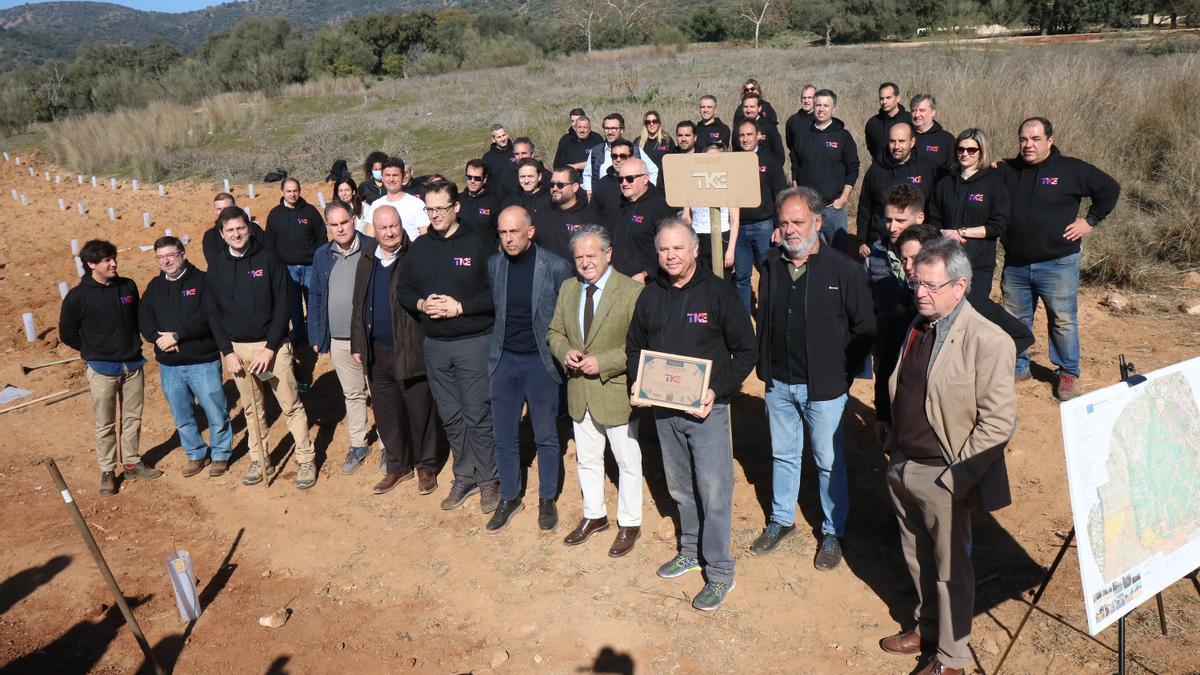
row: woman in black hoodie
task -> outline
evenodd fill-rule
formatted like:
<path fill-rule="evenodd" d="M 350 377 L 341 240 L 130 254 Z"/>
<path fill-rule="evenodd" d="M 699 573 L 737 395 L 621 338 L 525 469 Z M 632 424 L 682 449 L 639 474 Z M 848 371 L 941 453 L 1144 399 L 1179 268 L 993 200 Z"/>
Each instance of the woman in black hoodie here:
<path fill-rule="evenodd" d="M 941 229 L 944 235 L 956 240 L 963 246 L 972 265 L 972 283 L 968 296 L 973 300 L 987 298 L 991 290 L 996 263 L 996 242 L 1005 232 L 1008 224 L 1010 197 L 1004 181 L 999 173 L 991 169 L 993 158 L 988 139 L 982 130 L 973 127 L 959 134 L 954 145 L 954 173 L 943 177 L 936 185 L 927 208 L 927 222 Z"/>

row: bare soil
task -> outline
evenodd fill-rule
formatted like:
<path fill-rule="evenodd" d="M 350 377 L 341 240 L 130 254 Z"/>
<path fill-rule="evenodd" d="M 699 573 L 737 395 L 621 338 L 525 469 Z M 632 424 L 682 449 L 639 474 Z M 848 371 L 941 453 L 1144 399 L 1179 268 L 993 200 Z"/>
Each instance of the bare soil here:
<path fill-rule="evenodd" d="M 760 383 L 752 377 L 734 404 L 736 589 L 715 615 L 699 615 L 688 604 L 703 584 L 697 574 L 666 582 L 653 573 L 675 550 L 675 527 L 650 424 L 643 427 L 647 498 L 643 538 L 629 557 L 608 559 L 609 532 L 575 549 L 560 540 L 581 515 L 572 443 L 567 442 L 558 532 L 540 536 L 530 507 L 500 536 L 485 535 L 477 499 L 457 511 L 439 511 L 451 474 L 443 469 L 440 491 L 421 498 L 411 482 L 380 498 L 369 493 L 378 476 L 376 452 L 350 477 L 340 472 L 346 441 L 338 384 L 324 359 L 305 402 L 322 461 L 317 486 L 304 494 L 292 488 L 295 462 L 270 486 L 243 487 L 239 478 L 246 465 L 244 427 L 236 425 L 234 466 L 225 478 L 181 477 L 184 462 L 153 364 L 148 367 L 142 450 L 147 460 L 167 473 L 158 481 L 124 484 L 118 497 L 98 497 L 89 398 L 85 395 L 0 416 L 0 665 L 5 673 L 126 673 L 144 668 L 145 663 L 39 459 L 55 458 L 161 663 L 180 673 L 611 672 L 911 672 L 917 660 L 885 655 L 876 642 L 907 622 L 915 598 L 900 552 L 882 481 L 884 461 L 871 435 L 870 383 L 857 382 L 845 421 L 853 503 L 842 567 L 825 574 L 812 567 L 820 511 L 811 464 L 806 467 L 801 493 L 802 531 L 768 557 L 751 557 L 746 550 L 763 525 L 770 492 L 769 442 Z M 0 380 L 44 394 L 84 386 L 80 363 L 21 374 L 20 365 L 75 355 L 57 339 L 58 281 L 76 282 L 68 240 L 107 237 L 119 246 L 121 271 L 143 286 L 156 272 L 152 254 L 140 252 L 168 227 L 197 241 L 212 221 L 212 184 L 169 184 L 164 198 L 151 186 L 77 186 L 74 174 L 46 182 L 37 157 L 22 157 L 39 171 L 34 179 L 12 162 L 0 163 L 0 184 L 8 213 L 0 246 Z M 1057 406 L 1050 392 L 1044 321 L 1038 321 L 1035 381 L 1020 384 L 1020 426 L 1008 452 L 1015 504 L 993 515 L 977 515 L 975 536 L 978 596 L 973 641 L 979 671 L 991 672 L 1071 524 Z M 1131 296 L 1135 311 L 1115 315 L 1098 305 L 1103 290 L 1088 288 L 1080 299 L 1085 389 L 1113 382 L 1119 353 L 1146 371 L 1196 355 L 1200 342 L 1197 319 L 1176 311 L 1183 290 Z M 1115 671 L 1116 632 L 1087 636 L 1075 554 L 1070 552 L 1005 666 L 1007 673 Z M 1135 611 L 1128 620 L 1131 672 L 1200 673 L 1200 590 L 1184 579 L 1164 593 L 1169 636 L 1161 636 L 1152 603 Z M 180 621 L 163 561 L 174 546 L 191 552 L 205 611 L 193 625 Z M 271 418 L 276 462 L 284 461 L 291 449 L 276 409 Z M 278 197 L 264 185 L 255 201 L 238 196 L 261 219 Z M 26 310 L 36 317 L 39 339 L 26 344 L 19 317 Z M 292 610 L 286 626 L 260 627 L 258 618 L 283 608 Z M 12 187 L 29 198 L 27 208 L 10 199 Z M 155 226 L 143 229 L 141 212 L 150 211 Z M 106 207 L 115 205 L 120 219 L 108 222 Z M 79 200 L 90 210 L 82 217 L 72 209 Z"/>

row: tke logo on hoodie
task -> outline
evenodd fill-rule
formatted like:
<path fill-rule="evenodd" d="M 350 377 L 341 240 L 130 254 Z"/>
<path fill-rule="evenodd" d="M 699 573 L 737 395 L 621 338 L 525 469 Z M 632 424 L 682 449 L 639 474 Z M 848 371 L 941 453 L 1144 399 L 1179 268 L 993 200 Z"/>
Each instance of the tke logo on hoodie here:
<path fill-rule="evenodd" d="M 933 145 L 933 146 L 928 145 L 924 148 L 926 152 L 933 153 L 939 153 L 940 146 Z"/>
<path fill-rule="evenodd" d="M 688 312 L 686 316 L 688 324 L 708 324 L 708 312 Z"/>
<path fill-rule="evenodd" d="M 491 214 L 491 209 L 489 208 L 480 208 L 478 211 L 480 216 L 490 216 Z"/>
<path fill-rule="evenodd" d="M 631 215 L 631 221 L 638 224 L 642 224 L 644 222 L 645 216 L 641 215 Z"/>
<path fill-rule="evenodd" d="M 472 267 L 472 257 L 455 257 L 453 258 L 455 266 L 464 267 Z"/>
<path fill-rule="evenodd" d="M 838 141 L 825 141 L 825 147 L 831 149 L 838 149 L 839 146 Z"/>
<path fill-rule="evenodd" d="M 304 225 L 308 225 L 308 219 L 306 218 L 297 218 L 296 221 L 299 224 Z"/>
<path fill-rule="evenodd" d="M 251 278 L 264 278 L 265 274 L 265 270 L 261 268 L 259 269 L 252 269 L 247 272 Z"/>
<path fill-rule="evenodd" d="M 984 194 L 980 193 L 973 193 L 967 195 L 967 200 L 973 202 L 984 203 Z"/>
<path fill-rule="evenodd" d="M 1041 185 L 1052 185 L 1057 186 L 1059 183 L 1059 177 L 1041 177 L 1040 180 Z"/>
<path fill-rule="evenodd" d="M 131 304 L 133 301 L 133 295 L 123 295 L 119 297 L 119 301 L 121 305 Z"/>
<path fill-rule="evenodd" d="M 765 173 L 767 172 L 767 168 L 765 164 L 761 164 L 760 163 L 759 168 L 760 173 Z"/>
<path fill-rule="evenodd" d="M 195 297 L 199 294 L 196 288 L 186 288 L 182 290 L 181 295 L 185 297 Z"/>
<path fill-rule="evenodd" d="M 582 228 L 582 224 L 565 223 L 564 226 L 566 231 L 572 233 L 576 232 Z"/>
<path fill-rule="evenodd" d="M 923 184 L 923 176 L 909 176 L 908 179 L 910 183 L 915 184 Z"/>
<path fill-rule="evenodd" d="M 713 131 L 708 133 L 711 139 L 720 139 L 721 135 L 720 131 Z"/>

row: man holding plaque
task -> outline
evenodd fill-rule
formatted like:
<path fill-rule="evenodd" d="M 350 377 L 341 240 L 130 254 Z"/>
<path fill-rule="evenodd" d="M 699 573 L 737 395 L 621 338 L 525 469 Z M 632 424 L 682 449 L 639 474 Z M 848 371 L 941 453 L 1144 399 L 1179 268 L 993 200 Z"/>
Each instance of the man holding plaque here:
<path fill-rule="evenodd" d="M 716 610 L 734 585 L 734 560 L 731 553 L 732 467 L 729 403 L 758 358 L 752 326 L 734 288 L 698 264 L 698 237 L 691 227 L 676 216 L 661 220 L 655 239 L 659 268 L 637 300 L 626 343 L 628 372 L 640 374 L 632 387 L 631 404 L 640 407 L 653 406 L 668 488 L 680 511 L 680 552 L 657 570 L 660 577 L 673 578 L 704 568 L 708 582 L 691 604 L 700 611 Z"/>
<path fill-rule="evenodd" d="M 801 186 L 780 192 L 777 215 L 780 248 L 769 251 L 759 275 L 757 324 L 759 335 L 758 375 L 765 383 L 773 462 L 773 498 L 769 524 L 751 546 L 752 554 L 767 554 L 793 532 L 806 430 L 811 440 L 823 512 L 822 539 L 814 564 L 818 570 L 829 571 L 841 563 L 841 540 L 850 504 L 842 435 L 842 420 L 851 382 L 872 349 L 876 320 L 868 278 L 862 266 L 831 246 L 822 245 L 819 235 L 825 206 L 817 190 Z"/>

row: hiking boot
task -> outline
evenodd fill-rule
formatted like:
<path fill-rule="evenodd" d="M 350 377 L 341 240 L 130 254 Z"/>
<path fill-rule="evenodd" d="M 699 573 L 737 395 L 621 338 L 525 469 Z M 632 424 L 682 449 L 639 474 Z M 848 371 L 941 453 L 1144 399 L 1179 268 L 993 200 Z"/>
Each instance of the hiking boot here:
<path fill-rule="evenodd" d="M 314 486 L 316 481 L 316 473 L 315 462 L 303 462 L 299 464 L 299 469 L 294 482 L 295 486 L 298 490 L 306 490 Z"/>
<path fill-rule="evenodd" d="M 384 494 L 393 489 L 401 483 L 413 478 L 414 472 L 411 470 L 406 473 L 388 473 L 372 488 L 373 494 L 378 495 Z"/>
<path fill-rule="evenodd" d="M 485 514 L 493 512 L 497 507 L 500 501 L 499 488 L 499 484 L 497 480 L 484 484 L 480 488 L 480 504 L 481 512 Z"/>
<path fill-rule="evenodd" d="M 1060 371 L 1057 375 L 1057 385 L 1055 389 L 1055 394 L 1059 401 L 1064 401 L 1071 400 L 1079 396 L 1082 392 L 1079 388 L 1078 377 L 1066 372 Z"/>
<path fill-rule="evenodd" d="M 216 460 L 211 463 L 208 474 L 211 477 L 218 477 L 224 475 L 227 471 L 229 462 L 226 460 Z"/>
<path fill-rule="evenodd" d="M 735 587 L 735 582 L 732 580 L 728 582 L 717 582 L 711 581 L 706 584 L 703 589 L 694 599 L 692 603 L 693 608 L 702 611 L 715 611 L 723 602 L 728 593 Z"/>
<path fill-rule="evenodd" d="M 360 465 L 369 452 L 369 447 L 365 446 L 350 446 L 346 460 L 342 467 L 342 471 L 344 475 L 348 475 L 354 472 Z"/>
<path fill-rule="evenodd" d="M 206 457 L 201 459 L 190 459 L 182 470 L 183 477 L 190 477 L 200 473 L 205 466 L 209 464 L 209 461 Z"/>
<path fill-rule="evenodd" d="M 700 571 L 699 560 L 695 557 L 686 556 L 682 554 L 677 554 L 672 560 L 662 565 L 657 571 L 658 577 L 670 579 L 678 577 L 693 571 Z"/>
<path fill-rule="evenodd" d="M 250 465 L 242 480 L 243 484 L 249 486 L 261 483 L 264 479 L 264 473 L 261 462 L 254 459 Z"/>
<path fill-rule="evenodd" d="M 136 464 L 127 464 L 123 465 L 123 475 L 126 480 L 145 479 L 154 479 L 162 476 L 164 472 L 147 466 L 141 461 Z"/>
<path fill-rule="evenodd" d="M 538 526 L 540 531 L 545 532 L 553 531 L 556 527 L 558 522 L 558 515 L 555 502 L 549 499 L 541 499 L 539 502 Z"/>
<path fill-rule="evenodd" d="M 495 534 L 507 528 L 511 521 L 513 515 L 523 510 L 523 502 L 518 498 L 511 500 L 501 500 L 496 507 L 492 516 L 485 527 L 486 532 L 490 534 Z"/>
<path fill-rule="evenodd" d="M 115 475 L 114 471 L 106 471 L 101 473 L 99 492 L 99 494 L 106 496 L 116 495 L 117 491 L 115 481 Z"/>
<path fill-rule="evenodd" d="M 418 487 L 419 494 L 426 495 L 436 491 L 438 486 L 437 475 L 434 471 L 426 469 L 417 469 Z"/>
<path fill-rule="evenodd" d="M 781 542 L 793 533 L 795 529 L 795 525 L 785 526 L 781 525 L 772 521 L 767 526 L 751 545 L 750 550 L 751 554 L 760 555 L 768 553 L 775 549 Z"/>
<path fill-rule="evenodd" d="M 822 571 L 829 571 L 835 568 L 842 560 L 842 551 L 838 537 L 831 535 L 825 535 L 821 543 L 815 558 L 814 565 L 817 570 Z"/>
<path fill-rule="evenodd" d="M 476 485 L 472 485 L 460 480 L 456 479 L 452 481 L 451 491 L 448 496 L 442 501 L 440 506 L 442 510 L 452 510 L 459 507 L 471 496 L 479 492 L 479 487 Z"/>

